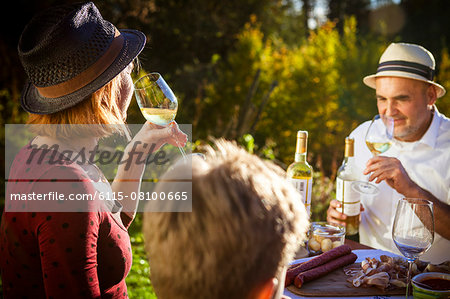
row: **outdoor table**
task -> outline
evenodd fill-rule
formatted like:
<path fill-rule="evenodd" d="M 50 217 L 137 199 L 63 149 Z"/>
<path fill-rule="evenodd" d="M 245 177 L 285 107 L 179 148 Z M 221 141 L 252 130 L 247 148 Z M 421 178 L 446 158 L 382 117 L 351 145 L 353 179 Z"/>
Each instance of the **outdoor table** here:
<path fill-rule="evenodd" d="M 375 249 L 371 247 L 370 247 L 349 239 L 345 239 L 345 244 L 351 247 L 352 250 L 361 249 Z"/>

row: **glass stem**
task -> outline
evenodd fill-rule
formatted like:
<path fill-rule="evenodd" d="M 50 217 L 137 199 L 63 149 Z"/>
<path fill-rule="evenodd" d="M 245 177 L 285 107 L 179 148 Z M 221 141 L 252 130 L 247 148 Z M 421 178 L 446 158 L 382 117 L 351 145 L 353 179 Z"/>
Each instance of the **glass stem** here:
<path fill-rule="evenodd" d="M 184 161 L 186 161 L 187 157 L 183 147 L 181 147 L 181 145 L 179 143 L 177 138 L 175 138 L 175 141 L 180 152 L 182 156 Z M 177 126 L 176 122 L 175 121 L 171 121 L 173 122 L 169 125 L 173 125 Z"/>
<path fill-rule="evenodd" d="M 176 138 L 176 143 L 181 154 L 184 160 L 186 160 L 187 159 L 186 154 L 183 147 L 182 148 L 178 141 Z"/>
<path fill-rule="evenodd" d="M 409 291 L 410 288 L 409 288 L 411 281 L 412 263 L 413 265 L 414 260 L 408 259 L 408 270 L 407 275 L 406 292 L 406 297 L 404 298 L 408 299 Z"/>

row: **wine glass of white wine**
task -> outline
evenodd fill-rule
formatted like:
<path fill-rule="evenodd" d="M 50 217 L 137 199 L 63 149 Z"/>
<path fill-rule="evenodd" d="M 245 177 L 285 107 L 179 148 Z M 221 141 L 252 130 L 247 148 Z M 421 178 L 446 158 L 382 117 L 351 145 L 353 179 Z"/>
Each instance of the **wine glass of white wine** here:
<path fill-rule="evenodd" d="M 409 264 L 407 277 L 406 298 L 408 298 L 409 292 L 409 286 L 411 279 L 411 270 L 413 262 L 430 248 L 434 239 L 434 220 L 433 203 L 427 200 L 415 198 L 402 198 L 398 203 L 394 220 L 392 232 L 392 237 L 395 244 L 399 250 L 406 258 Z"/>
<path fill-rule="evenodd" d="M 134 83 L 134 88 L 135 96 L 143 116 L 149 121 L 159 126 L 176 125 L 174 120 L 177 113 L 178 106 L 178 102 L 176 97 L 164 79 L 159 73 L 153 72 L 143 76 Z M 176 139 L 177 146 L 184 159 L 186 159 L 186 155 L 184 149 Z"/>
<path fill-rule="evenodd" d="M 394 137 L 394 119 L 388 116 L 379 114 L 374 116 L 370 125 L 366 133 L 365 140 L 367 146 L 374 156 L 376 156 L 385 152 L 391 147 L 392 141 Z"/>
<path fill-rule="evenodd" d="M 373 118 L 366 133 L 365 140 L 367 146 L 371 153 L 375 156 L 379 155 L 385 152 L 391 147 L 394 136 L 394 119 L 388 116 L 384 115 L 376 114 Z M 367 181 L 370 176 L 370 174 L 367 175 Z M 371 183 L 366 183 L 369 184 L 375 185 Z"/>

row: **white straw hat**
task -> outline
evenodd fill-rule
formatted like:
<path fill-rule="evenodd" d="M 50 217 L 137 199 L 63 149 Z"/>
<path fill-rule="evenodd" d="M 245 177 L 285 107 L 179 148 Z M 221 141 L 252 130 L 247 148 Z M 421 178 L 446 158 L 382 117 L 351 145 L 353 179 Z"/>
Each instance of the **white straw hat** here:
<path fill-rule="evenodd" d="M 442 97 L 446 92 L 445 88 L 439 84 L 433 81 L 435 70 L 435 61 L 432 53 L 423 47 L 418 45 L 405 43 L 391 43 L 381 56 L 376 74 L 364 77 L 363 82 L 368 86 L 375 89 L 375 79 L 378 77 L 400 77 L 418 80 L 432 84 L 436 86 L 437 98 Z"/>

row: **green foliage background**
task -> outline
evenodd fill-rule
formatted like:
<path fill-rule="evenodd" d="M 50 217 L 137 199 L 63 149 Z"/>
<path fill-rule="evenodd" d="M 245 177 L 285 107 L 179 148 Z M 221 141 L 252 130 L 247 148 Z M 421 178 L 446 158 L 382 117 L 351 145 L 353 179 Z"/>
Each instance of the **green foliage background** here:
<path fill-rule="evenodd" d="M 209 142 L 209 137 L 222 137 L 239 141 L 249 152 L 273 161 L 285 169 L 294 159 L 296 130 L 309 131 L 308 160 L 315 170 L 312 201 L 312 220 L 324 220 L 328 203 L 334 196 L 336 171 L 343 158 L 344 139 L 356 126 L 376 113 L 374 91 L 362 83 L 363 77 L 374 72 L 381 54 L 388 44 L 395 41 L 415 42 L 423 45 L 435 54 L 437 66 L 437 81 L 450 90 L 450 19 L 447 14 L 450 8 L 450 0 L 407 0 L 395 1 L 377 0 L 321 1 L 329 5 L 324 19 L 314 30 L 307 27 L 309 21 L 318 19 L 312 8 L 318 5 L 317 0 L 238 0 L 228 1 L 192 0 L 181 1 L 163 0 L 104 0 L 95 2 L 105 18 L 121 28 L 136 28 L 147 34 L 149 42 L 140 57 L 143 70 L 161 72 L 179 99 L 178 123 L 192 123 L 194 146 Z M 0 19 L 3 23 L 14 18 L 14 24 L 7 23 L 1 26 L 0 53 L 0 118 L 2 123 L 24 123 L 28 115 L 20 108 L 19 99 L 25 76 L 16 52 L 16 46 L 23 27 L 36 12 L 52 5 L 77 1 L 42 0 L 38 1 L 17 0 L 11 3 L 11 9 L 3 11 L 9 15 Z M 156 298 L 149 277 L 149 269 L 143 246 L 142 215 L 138 215 L 130 230 L 133 249 L 133 266 L 127 279 L 129 298 Z M 128 112 L 128 123 L 144 123 L 143 117 L 134 101 Z M 436 102 L 441 113 L 450 115 L 450 102 L 448 94 Z M 1 176 L 0 203 L 3 207 L 5 177 Z M 0 133 L 4 158 L 4 125 Z M 405 20 L 396 31 L 392 31 L 398 21 Z M 0 159 L 2 169 L 6 163 Z"/>

